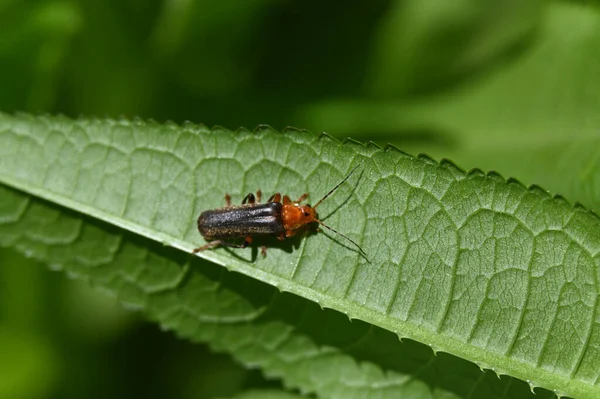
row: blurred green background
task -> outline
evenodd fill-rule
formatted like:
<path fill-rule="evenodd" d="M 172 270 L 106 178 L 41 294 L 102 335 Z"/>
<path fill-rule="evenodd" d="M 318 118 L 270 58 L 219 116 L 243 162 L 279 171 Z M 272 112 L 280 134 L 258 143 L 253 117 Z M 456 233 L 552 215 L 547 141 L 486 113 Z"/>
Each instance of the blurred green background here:
<path fill-rule="evenodd" d="M 233 129 L 268 124 L 277 129 L 292 126 L 380 144 L 391 143 L 410 153 L 425 152 L 437 158 L 447 157 L 466 168 L 494 169 L 528 183 L 538 183 L 595 207 L 594 196 L 580 196 L 579 186 L 556 178 L 555 170 L 530 165 L 553 165 L 569 141 L 595 136 L 600 120 L 600 12 L 596 2 L 521 0 L 484 1 L 470 0 L 376 0 L 372 1 L 250 0 L 195 1 L 191 0 L 0 0 L 0 111 L 57 112 L 71 116 L 120 116 L 196 122 Z M 278 382 L 265 381 L 258 372 L 245 370 L 226 356 L 213 354 L 206 348 L 180 341 L 118 305 L 116 300 L 3 248 L 0 252 L 0 398 L 161 397 L 198 398 L 229 395 L 243 387 L 277 386 Z"/>

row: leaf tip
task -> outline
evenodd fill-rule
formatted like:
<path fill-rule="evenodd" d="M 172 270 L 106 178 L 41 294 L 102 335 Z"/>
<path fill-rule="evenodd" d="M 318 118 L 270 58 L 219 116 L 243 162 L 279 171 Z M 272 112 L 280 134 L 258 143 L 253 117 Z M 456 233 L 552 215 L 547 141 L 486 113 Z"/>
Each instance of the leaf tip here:
<path fill-rule="evenodd" d="M 493 171 L 488 171 L 486 175 L 492 180 L 498 183 L 504 183 L 507 181 L 499 172 L 495 171 L 491 170 Z"/>
<path fill-rule="evenodd" d="M 344 311 L 344 313 L 350 322 L 354 321 L 353 320 L 353 317 L 347 312 L 349 311 Z"/>
<path fill-rule="evenodd" d="M 387 143 L 383 149 L 384 152 L 396 152 L 401 153 L 406 155 L 410 155 L 409 154 L 399 148 L 395 145 L 391 143 Z"/>
<path fill-rule="evenodd" d="M 569 395 L 563 392 L 556 389 L 553 389 L 552 391 L 556 396 L 557 399 L 565 398 L 569 397 Z"/>
<path fill-rule="evenodd" d="M 241 126 L 234 130 L 234 132 L 238 135 L 254 133 L 248 129 L 242 126 Z"/>
<path fill-rule="evenodd" d="M 354 139 L 350 137 L 347 137 L 341 141 L 343 145 L 352 146 L 367 147 L 367 143 L 360 142 L 359 140 Z"/>
<path fill-rule="evenodd" d="M 273 133 L 278 133 L 276 130 L 269 125 L 267 124 L 259 124 L 254 128 L 252 132 L 255 133 L 262 133 L 266 132 Z"/>
<path fill-rule="evenodd" d="M 323 305 L 319 299 L 314 299 L 314 302 L 319 306 L 322 311 L 326 310 L 325 309 L 324 305 Z"/>
<path fill-rule="evenodd" d="M 447 158 L 443 158 L 440 162 L 440 166 L 444 167 L 453 171 L 455 171 L 464 174 L 465 170 L 460 167 L 455 163 L 451 160 Z"/>
<path fill-rule="evenodd" d="M 485 177 L 486 175 L 487 174 L 480 169 L 478 168 L 472 168 L 466 172 L 467 177 L 475 176 L 478 177 Z"/>
<path fill-rule="evenodd" d="M 434 355 L 437 356 L 438 354 L 441 350 L 442 349 L 438 347 L 431 343 L 428 344 L 428 345 L 432 350 Z"/>
<path fill-rule="evenodd" d="M 223 127 L 219 125 L 215 125 L 210 129 L 212 133 L 221 134 L 225 134 L 230 133 L 230 130 Z"/>
<path fill-rule="evenodd" d="M 501 375 L 495 367 L 492 367 L 488 370 L 490 370 L 495 374 L 496 378 L 500 380 L 501 379 L 500 375 Z"/>
<path fill-rule="evenodd" d="M 281 133 L 303 133 L 308 131 L 294 126 L 285 126 L 281 131 Z"/>
<path fill-rule="evenodd" d="M 425 162 L 428 164 L 432 165 L 436 165 L 436 166 L 440 165 L 434 158 L 427 154 L 423 153 L 419 153 L 417 156 L 417 159 Z"/>
<path fill-rule="evenodd" d="M 171 129 L 176 129 L 180 127 L 180 125 L 174 121 L 170 120 L 168 120 L 162 125 L 164 126 Z M 150 124 L 159 125 L 160 125 L 158 122 L 152 119 L 150 119 L 149 122 Z M 127 119 L 128 118 L 124 118 L 125 122 Z"/>
<path fill-rule="evenodd" d="M 318 137 L 319 140 L 331 141 L 331 142 L 339 144 L 342 144 L 338 139 L 331 135 L 325 132 L 322 132 Z"/>
<path fill-rule="evenodd" d="M 486 363 L 480 361 L 476 361 L 474 362 L 480 370 L 481 372 L 485 372 L 488 370 L 492 370 L 497 376 L 497 372 L 496 374 L 495 371 L 494 367 L 491 366 Z"/>
<path fill-rule="evenodd" d="M 369 149 L 376 150 L 382 150 L 382 147 L 378 144 L 372 141 L 370 141 L 366 143 L 366 147 Z"/>
<path fill-rule="evenodd" d="M 280 293 L 278 294 L 283 294 L 285 291 L 285 287 L 282 285 L 276 282 L 271 282 L 272 286 Z"/>
<path fill-rule="evenodd" d="M 526 189 L 530 192 L 539 195 L 543 197 L 550 198 L 552 197 L 549 191 L 546 190 L 542 187 L 536 184 L 532 184 Z"/>

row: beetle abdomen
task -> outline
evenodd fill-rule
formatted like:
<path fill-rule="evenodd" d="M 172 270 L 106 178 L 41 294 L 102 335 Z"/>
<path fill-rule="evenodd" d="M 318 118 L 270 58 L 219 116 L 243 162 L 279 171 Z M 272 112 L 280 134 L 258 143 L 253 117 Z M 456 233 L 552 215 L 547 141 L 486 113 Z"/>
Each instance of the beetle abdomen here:
<path fill-rule="evenodd" d="M 282 233 L 284 229 L 281 217 L 282 203 L 271 202 L 270 203 L 245 205 L 232 207 L 215 209 L 206 211 L 201 214 L 198 219 L 198 228 L 201 234 L 207 239 L 222 239 L 249 236 L 247 235 L 269 234 Z"/>

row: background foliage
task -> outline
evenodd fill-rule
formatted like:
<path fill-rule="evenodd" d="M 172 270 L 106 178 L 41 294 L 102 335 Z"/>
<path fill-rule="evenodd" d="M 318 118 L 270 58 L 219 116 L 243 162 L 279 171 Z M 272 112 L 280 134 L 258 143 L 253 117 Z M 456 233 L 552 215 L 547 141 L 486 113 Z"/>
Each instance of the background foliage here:
<path fill-rule="evenodd" d="M 232 128 L 268 123 L 279 129 L 291 125 L 364 141 L 391 142 L 411 153 L 425 152 L 436 157 L 448 157 L 465 168 L 478 167 L 518 178 L 526 184 L 536 183 L 598 212 L 597 154 L 600 95 L 600 12 L 595 2 L 523 0 L 497 2 L 426 0 L 324 2 L 316 1 L 87 1 L 6 0 L 0 3 L 0 110 L 139 117 L 180 122 L 187 120 Z M 177 340 L 76 281 L 72 281 L 8 250 L 0 250 L 0 331 L 0 353 L 20 353 L 16 363 L 15 356 L 1 356 L 0 369 L 13 374 L 0 380 L 0 397 L 82 397 L 93 391 L 102 397 L 159 396 L 197 397 L 228 396 L 241 388 L 277 387 L 278 382 L 266 381 L 258 372 L 244 370 L 225 356 L 212 354 L 204 347 Z"/>

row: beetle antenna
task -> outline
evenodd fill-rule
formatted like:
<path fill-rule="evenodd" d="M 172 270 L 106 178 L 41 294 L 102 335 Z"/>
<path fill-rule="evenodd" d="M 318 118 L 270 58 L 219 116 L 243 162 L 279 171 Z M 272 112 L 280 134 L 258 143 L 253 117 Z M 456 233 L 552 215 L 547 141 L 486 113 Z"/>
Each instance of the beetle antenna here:
<path fill-rule="evenodd" d="M 318 201 L 316 205 L 313 206 L 313 209 L 317 208 L 317 206 L 321 203 L 330 195 L 340 187 L 352 174 L 360 165 L 360 164 L 353 168 L 343 180 L 339 183 L 329 192 L 320 200 Z M 334 229 L 329 228 L 332 230 Z M 339 233 L 338 233 L 338 234 L 342 235 Z"/>
<path fill-rule="evenodd" d="M 368 262 L 368 257 L 366 253 L 364 251 L 355 241 L 343 234 L 337 231 L 331 227 L 327 225 L 321 221 L 317 219 L 314 220 L 319 224 L 323 226 L 346 239 L 356 246 L 361 253 L 363 255 L 364 255 Z"/>

